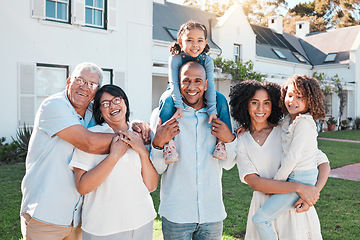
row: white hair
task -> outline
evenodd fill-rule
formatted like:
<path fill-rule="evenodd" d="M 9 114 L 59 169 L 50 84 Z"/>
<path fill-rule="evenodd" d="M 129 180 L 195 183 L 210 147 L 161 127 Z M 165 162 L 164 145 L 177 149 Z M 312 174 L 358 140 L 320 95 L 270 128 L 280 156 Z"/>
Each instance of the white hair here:
<path fill-rule="evenodd" d="M 95 64 L 90 62 L 85 62 L 78 64 L 73 71 L 71 75 L 71 81 L 80 75 L 80 74 L 83 70 L 87 70 L 91 72 L 92 73 L 97 73 L 99 77 L 99 87 L 101 86 L 103 78 L 103 73 L 102 69 Z"/>

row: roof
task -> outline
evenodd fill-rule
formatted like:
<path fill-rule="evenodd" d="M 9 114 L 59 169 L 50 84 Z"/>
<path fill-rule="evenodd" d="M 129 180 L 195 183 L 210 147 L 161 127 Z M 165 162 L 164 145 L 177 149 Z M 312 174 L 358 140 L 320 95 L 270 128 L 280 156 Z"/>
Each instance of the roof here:
<path fill-rule="evenodd" d="M 309 34 L 300 41 L 308 55 L 313 65 L 318 65 L 327 64 L 329 63 L 323 63 L 329 53 L 338 53 L 338 55 L 332 63 L 345 63 L 349 62 L 350 51 L 354 49 L 354 43 L 355 43 L 360 31 L 360 26 L 354 26 L 350 27 L 342 28 L 320 32 L 313 33 Z"/>
<path fill-rule="evenodd" d="M 211 48 L 218 48 L 216 44 L 213 43 L 210 37 L 210 29 L 209 22 L 210 18 L 212 27 L 217 23 L 217 16 L 216 14 L 185 6 L 165 1 L 164 4 L 153 2 L 153 39 L 158 40 L 170 42 L 176 41 L 171 37 L 166 28 L 178 31 L 181 25 L 189 20 L 193 20 L 201 23 L 205 25 L 208 31 L 208 42 Z"/>
<path fill-rule="evenodd" d="M 256 35 L 256 52 L 257 56 L 290 62 L 295 63 L 311 64 L 308 60 L 308 56 L 302 47 L 299 41 L 296 37 L 286 33 L 280 34 L 274 31 L 273 29 L 253 24 L 250 24 L 253 30 Z"/>

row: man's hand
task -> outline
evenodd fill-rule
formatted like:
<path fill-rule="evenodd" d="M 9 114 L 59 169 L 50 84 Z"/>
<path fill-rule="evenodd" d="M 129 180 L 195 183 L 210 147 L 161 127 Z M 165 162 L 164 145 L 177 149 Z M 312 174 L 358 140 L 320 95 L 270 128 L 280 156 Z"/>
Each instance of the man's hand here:
<path fill-rule="evenodd" d="M 141 121 L 134 121 L 132 122 L 131 123 L 131 128 L 136 132 L 141 134 L 142 139 L 143 139 L 145 144 L 149 144 L 150 142 L 150 125 L 148 123 Z"/>
<path fill-rule="evenodd" d="M 232 142 L 235 138 L 235 137 L 225 123 L 219 119 L 215 119 L 212 121 L 211 134 L 215 136 L 221 141 L 225 143 L 227 143 Z"/>
<path fill-rule="evenodd" d="M 166 121 L 163 125 L 161 120 L 159 117 L 159 121 L 156 128 L 156 133 L 154 138 L 152 144 L 155 148 L 155 146 L 162 148 L 164 148 L 164 145 L 167 143 L 180 132 L 178 124 L 179 124 L 177 120 L 173 118 L 167 121 Z"/>
<path fill-rule="evenodd" d="M 183 109 L 181 108 L 177 108 L 176 112 L 174 114 L 171 118 L 177 119 L 178 118 L 183 119 Z"/>

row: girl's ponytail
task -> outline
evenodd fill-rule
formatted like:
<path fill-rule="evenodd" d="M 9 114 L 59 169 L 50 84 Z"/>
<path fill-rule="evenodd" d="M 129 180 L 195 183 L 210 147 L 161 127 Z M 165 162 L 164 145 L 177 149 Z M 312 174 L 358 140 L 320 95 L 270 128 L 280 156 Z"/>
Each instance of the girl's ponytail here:
<path fill-rule="evenodd" d="M 208 53 L 210 51 L 210 47 L 208 43 L 207 43 L 203 51 L 201 52 L 204 53 Z"/>
<path fill-rule="evenodd" d="M 180 54 L 181 50 L 181 47 L 180 46 L 177 42 L 173 42 L 173 43 L 170 47 L 170 51 L 171 55 L 173 55 Z"/>

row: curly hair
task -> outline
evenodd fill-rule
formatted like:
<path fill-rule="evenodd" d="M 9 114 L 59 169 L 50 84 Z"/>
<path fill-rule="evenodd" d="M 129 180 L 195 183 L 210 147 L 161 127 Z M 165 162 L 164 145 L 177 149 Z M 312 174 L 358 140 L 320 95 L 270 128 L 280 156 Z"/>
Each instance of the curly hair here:
<path fill-rule="evenodd" d="M 314 120 L 323 119 L 325 118 L 324 95 L 320 87 L 319 81 L 312 77 L 305 75 L 299 75 L 295 74 L 295 75 L 287 79 L 287 80 L 283 85 L 281 89 L 281 100 L 280 105 L 283 110 L 287 115 L 288 111 L 285 105 L 285 99 L 289 84 L 293 84 L 295 89 L 302 94 L 306 101 L 308 107 L 308 111 L 312 116 Z"/>
<path fill-rule="evenodd" d="M 186 31 L 184 30 L 191 30 L 196 28 L 202 30 L 204 33 L 205 39 L 207 39 L 207 31 L 206 26 L 198 22 L 196 22 L 191 20 L 181 25 L 180 30 L 179 30 L 177 35 L 177 39 L 181 38 L 182 34 Z M 181 50 L 181 48 L 177 41 L 170 46 L 170 51 L 171 55 L 173 55 L 180 54 Z M 210 47 L 207 43 L 202 53 L 206 53 L 210 51 Z"/>
<path fill-rule="evenodd" d="M 230 102 L 231 114 L 235 121 L 236 121 L 244 127 L 249 128 L 251 124 L 251 121 L 249 113 L 248 104 L 257 91 L 263 89 L 267 92 L 271 101 L 272 107 L 271 113 L 267 120 L 270 124 L 278 124 L 278 123 L 282 116 L 282 111 L 279 105 L 280 95 L 281 97 L 280 86 L 279 84 L 268 82 L 261 82 L 254 80 L 245 80 L 236 85 L 232 88 L 229 96 L 230 98 Z"/>
<path fill-rule="evenodd" d="M 125 93 L 121 88 L 115 85 L 109 84 L 107 84 L 100 88 L 96 93 L 94 99 L 93 109 L 93 113 L 95 120 L 96 124 L 101 124 L 105 121 L 104 120 L 101 116 L 100 104 L 100 100 L 102 96 L 105 92 L 115 97 L 120 97 L 125 100 L 124 101 L 127 108 L 127 112 L 126 112 L 125 116 L 127 123 L 129 120 L 130 112 L 129 101 L 126 94 Z"/>

